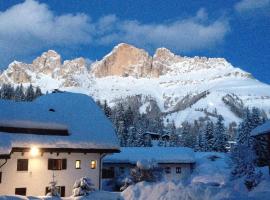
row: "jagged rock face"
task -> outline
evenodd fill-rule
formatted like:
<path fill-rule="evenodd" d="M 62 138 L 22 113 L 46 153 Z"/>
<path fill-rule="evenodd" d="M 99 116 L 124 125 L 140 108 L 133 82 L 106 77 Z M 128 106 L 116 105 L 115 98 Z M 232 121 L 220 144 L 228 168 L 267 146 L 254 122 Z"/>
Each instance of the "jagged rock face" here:
<path fill-rule="evenodd" d="M 27 83 L 31 81 L 31 76 L 26 72 L 29 70 L 30 66 L 31 65 L 20 62 L 15 61 L 8 66 L 8 67 L 0 77 L 0 81 L 6 83 L 10 82 L 10 80 L 12 80 L 16 83 Z M 25 70 L 22 70 L 23 69 Z"/>
<path fill-rule="evenodd" d="M 37 71 L 47 75 L 53 75 L 54 70 L 60 68 L 61 64 L 61 57 L 59 54 L 52 50 L 48 50 L 50 51 L 44 53 L 39 57 L 34 60 L 32 64 L 33 68 L 33 71 Z"/>
<path fill-rule="evenodd" d="M 150 75 L 151 73 L 151 65 L 152 59 L 147 52 L 141 49 L 139 49 L 127 44 L 121 44 L 117 46 L 116 46 L 111 53 L 106 56 L 100 61 L 95 64 L 92 68 L 91 73 L 93 73 L 96 77 L 115 76 L 123 76 L 146 77 Z"/>
<path fill-rule="evenodd" d="M 78 59 L 64 61 L 63 65 L 60 69 L 58 75 L 59 76 L 63 78 L 64 80 L 63 86 L 66 87 L 79 87 L 80 85 L 76 79 L 75 76 L 78 76 L 82 74 L 87 74 L 88 72 L 86 67 L 86 63 L 84 58 L 76 58 Z"/>
<path fill-rule="evenodd" d="M 180 56 L 178 56 L 174 55 L 171 51 L 165 48 L 158 48 L 155 53 L 153 57 L 152 66 L 152 76 L 157 77 L 158 77 L 167 73 L 169 70 L 168 66 L 172 65 L 181 61 L 182 60 Z"/>
<path fill-rule="evenodd" d="M 16 84 L 25 83 L 39 84 L 39 82 L 48 82 L 53 81 L 58 84 L 58 87 L 78 87 L 82 84 L 77 80 L 76 76 L 80 76 L 84 75 L 89 76 L 85 60 L 84 58 L 77 58 L 73 60 L 68 60 L 61 64 L 61 56 L 56 52 L 52 50 L 48 50 L 50 51 L 44 53 L 39 57 L 34 60 L 32 64 L 27 64 L 20 62 L 16 61 L 10 64 L 6 70 L 0 75 L 0 82 L 7 83 L 12 83 Z M 42 81 L 43 78 L 46 79 Z M 48 78 L 44 78 L 45 76 Z"/>

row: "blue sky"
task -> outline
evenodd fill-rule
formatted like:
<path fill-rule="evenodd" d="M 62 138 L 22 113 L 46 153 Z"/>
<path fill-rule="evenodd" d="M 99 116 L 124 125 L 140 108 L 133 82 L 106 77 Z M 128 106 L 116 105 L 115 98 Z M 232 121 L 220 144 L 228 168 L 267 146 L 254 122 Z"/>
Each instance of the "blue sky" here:
<path fill-rule="evenodd" d="M 162 46 L 167 47 L 177 54 L 191 56 L 224 57 L 234 65 L 252 73 L 256 78 L 270 84 L 270 0 L 210 0 L 206 1 L 174 0 L 109 0 L 42 0 L 38 1 L 30 0 L 25 1 L 15 0 L 0 0 L 0 65 L 3 70 L 13 59 L 28 62 L 48 49 L 54 49 L 60 53 L 64 59 L 70 59 L 81 56 L 93 60 L 100 59 L 118 43 L 125 42 L 147 50 L 150 54 L 154 53 L 155 49 Z"/>

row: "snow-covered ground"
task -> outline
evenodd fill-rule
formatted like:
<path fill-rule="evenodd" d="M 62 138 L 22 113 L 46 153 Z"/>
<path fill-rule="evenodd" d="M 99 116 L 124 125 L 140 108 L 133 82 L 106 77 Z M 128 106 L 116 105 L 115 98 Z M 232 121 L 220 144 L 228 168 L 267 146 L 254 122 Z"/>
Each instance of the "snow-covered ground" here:
<path fill-rule="evenodd" d="M 97 191 L 92 193 L 88 196 L 82 197 L 72 197 L 62 198 L 65 200 L 93 200 L 91 199 L 99 200 L 266 200 L 270 199 L 270 178 L 267 167 L 262 169 L 264 179 L 255 189 L 250 192 L 249 193 L 243 184 L 242 180 L 230 181 L 229 177 L 231 162 L 228 155 L 220 153 L 208 153 L 196 153 L 196 157 L 197 165 L 192 176 L 189 181 L 184 183 L 166 182 L 153 183 L 141 182 L 135 185 L 130 186 L 124 191 L 120 193 L 114 192 Z M 53 199 L 48 197 L 31 197 L 9 196 L 0 196 L 0 200 L 24 200 Z"/>

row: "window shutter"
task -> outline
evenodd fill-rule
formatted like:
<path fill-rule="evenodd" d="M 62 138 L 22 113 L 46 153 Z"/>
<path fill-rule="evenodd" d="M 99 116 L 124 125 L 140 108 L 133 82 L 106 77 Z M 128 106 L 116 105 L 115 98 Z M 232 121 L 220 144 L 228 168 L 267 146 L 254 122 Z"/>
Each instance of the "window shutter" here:
<path fill-rule="evenodd" d="M 67 169 L 67 159 L 62 159 L 62 169 Z"/>
<path fill-rule="evenodd" d="M 52 159 L 48 159 L 48 170 L 53 170 L 53 160 Z"/>
<path fill-rule="evenodd" d="M 17 162 L 17 171 L 28 171 L 28 159 L 18 159 Z"/>

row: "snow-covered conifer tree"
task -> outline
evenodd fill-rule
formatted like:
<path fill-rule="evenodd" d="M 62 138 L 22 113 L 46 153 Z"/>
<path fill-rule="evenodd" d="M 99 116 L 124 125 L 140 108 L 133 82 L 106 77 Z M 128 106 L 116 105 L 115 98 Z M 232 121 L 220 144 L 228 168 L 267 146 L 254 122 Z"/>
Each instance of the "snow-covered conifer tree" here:
<path fill-rule="evenodd" d="M 249 109 L 246 109 L 244 121 L 240 123 L 238 130 L 237 144 L 233 150 L 231 156 L 234 163 L 234 166 L 231 173 L 232 174 L 232 178 L 236 178 L 245 177 L 245 183 L 246 187 L 250 190 L 256 186 L 260 181 L 261 177 L 261 173 L 255 171 L 255 167 L 254 167 L 256 159 L 256 155 L 254 149 L 254 141 L 255 141 L 251 136 L 250 134 L 252 130 L 255 126 L 255 121 L 256 121 L 258 124 L 260 120 L 257 119 L 257 113 L 252 114 Z M 256 117 L 255 118 L 254 122 L 252 118 L 252 117 Z"/>
<path fill-rule="evenodd" d="M 227 152 L 226 146 L 227 144 L 227 136 L 225 132 L 226 131 L 225 128 L 223 121 L 225 120 L 223 118 L 220 114 L 214 128 L 214 138 L 213 149 L 214 151 L 223 152 Z"/>
<path fill-rule="evenodd" d="M 40 87 L 37 87 L 35 91 L 35 98 L 36 98 L 43 95 L 41 90 Z"/>
<path fill-rule="evenodd" d="M 204 150 L 207 151 L 213 151 L 214 139 L 214 125 L 212 121 L 208 120 L 204 129 L 204 133 L 203 133 L 204 135 L 203 140 Z"/>
<path fill-rule="evenodd" d="M 16 87 L 14 96 L 14 100 L 17 101 L 24 101 L 25 99 L 24 89 L 22 85 L 21 83 L 21 85 Z"/>
<path fill-rule="evenodd" d="M 31 83 L 27 88 L 26 91 L 25 95 L 26 101 L 30 101 L 34 100 L 35 96 L 34 88 L 33 87 Z"/>

